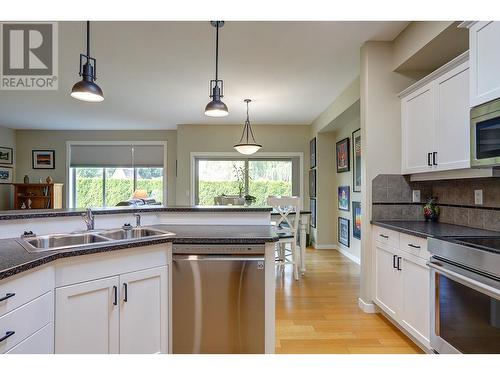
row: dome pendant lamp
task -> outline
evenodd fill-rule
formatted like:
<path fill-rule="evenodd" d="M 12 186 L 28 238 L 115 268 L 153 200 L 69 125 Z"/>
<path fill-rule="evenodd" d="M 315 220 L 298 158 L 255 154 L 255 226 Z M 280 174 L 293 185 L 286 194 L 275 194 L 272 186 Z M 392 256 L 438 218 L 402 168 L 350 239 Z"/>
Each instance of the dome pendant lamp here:
<path fill-rule="evenodd" d="M 74 85 L 71 92 L 71 96 L 76 99 L 88 102 L 102 102 L 104 98 L 102 90 L 94 81 L 96 80 L 96 60 L 90 56 L 90 22 L 87 20 L 87 29 L 86 33 L 87 41 L 87 55 L 80 54 L 79 75 L 83 79 Z"/>
<path fill-rule="evenodd" d="M 208 103 L 205 109 L 205 115 L 211 117 L 224 117 L 228 115 L 228 109 L 225 103 L 220 100 L 223 98 L 223 81 L 218 79 L 218 42 L 219 28 L 224 25 L 224 21 L 211 21 L 211 25 L 216 28 L 216 48 L 215 71 L 215 80 L 210 80 L 210 97 L 212 101 Z"/>
<path fill-rule="evenodd" d="M 250 155 L 255 153 L 263 146 L 256 143 L 254 136 L 249 119 L 249 104 L 251 101 L 251 99 L 245 99 L 246 104 L 247 108 L 247 117 L 244 126 L 243 132 L 241 137 L 239 143 L 233 146 L 235 150 L 242 154 L 246 155 Z"/>

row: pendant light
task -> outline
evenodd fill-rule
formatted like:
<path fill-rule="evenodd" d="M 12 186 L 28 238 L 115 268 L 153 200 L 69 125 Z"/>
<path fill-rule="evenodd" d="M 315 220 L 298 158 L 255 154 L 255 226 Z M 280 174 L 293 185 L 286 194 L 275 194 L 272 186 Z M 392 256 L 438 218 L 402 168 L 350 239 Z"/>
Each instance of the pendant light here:
<path fill-rule="evenodd" d="M 228 115 L 228 109 L 225 103 L 221 102 L 221 98 L 223 98 L 223 81 L 218 79 L 218 42 L 219 28 L 224 25 L 224 21 L 211 21 L 211 25 L 216 28 L 216 43 L 215 76 L 215 80 L 210 80 L 210 98 L 212 98 L 212 101 L 208 103 L 205 109 L 205 115 L 212 117 L 223 117 Z"/>
<path fill-rule="evenodd" d="M 102 102 L 104 99 L 103 93 L 100 87 L 94 82 L 96 79 L 96 60 L 90 56 L 90 22 L 87 20 L 87 30 L 86 34 L 87 40 L 87 55 L 80 54 L 79 71 L 79 75 L 83 79 L 74 85 L 71 92 L 71 96 L 76 99 L 89 102 Z"/>
<path fill-rule="evenodd" d="M 244 126 L 243 132 L 241 137 L 239 143 L 233 146 L 235 150 L 242 154 L 246 155 L 250 155 L 255 153 L 263 146 L 256 143 L 254 136 L 249 119 L 249 104 L 251 101 L 251 99 L 245 99 L 244 102 L 246 102 L 247 110 L 247 117 Z"/>

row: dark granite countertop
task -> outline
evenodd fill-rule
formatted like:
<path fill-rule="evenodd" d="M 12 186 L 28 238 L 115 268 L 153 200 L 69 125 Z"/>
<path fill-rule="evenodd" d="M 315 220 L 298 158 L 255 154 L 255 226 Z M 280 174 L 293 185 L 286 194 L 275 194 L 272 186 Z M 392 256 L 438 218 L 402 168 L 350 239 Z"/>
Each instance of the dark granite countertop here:
<path fill-rule="evenodd" d="M 152 239 L 143 239 L 117 243 L 109 242 L 104 242 L 92 245 L 92 247 L 84 246 L 67 250 L 38 253 L 29 253 L 14 239 L 0 239 L 0 280 L 56 260 L 56 259 L 126 249 L 170 242 L 182 244 L 262 244 L 268 242 L 275 242 L 279 239 L 271 226 L 208 226 L 195 225 L 191 226 L 173 225 L 153 225 L 161 229 L 175 233 L 175 236 Z"/>
<path fill-rule="evenodd" d="M 472 228 L 453 224 L 417 221 L 372 221 L 371 224 L 415 236 L 422 237 L 438 237 L 461 236 L 500 236 L 500 232 Z"/>
<path fill-rule="evenodd" d="M 95 215 L 137 213 L 160 212 L 207 212 L 211 213 L 220 212 L 271 212 L 273 207 L 265 206 L 155 206 L 129 206 L 121 207 L 99 208 L 92 209 Z M 0 211 L 0 220 L 14 220 L 53 217 L 79 216 L 86 211 L 80 208 L 74 209 L 69 208 L 67 209 L 58 209 L 16 210 Z"/>

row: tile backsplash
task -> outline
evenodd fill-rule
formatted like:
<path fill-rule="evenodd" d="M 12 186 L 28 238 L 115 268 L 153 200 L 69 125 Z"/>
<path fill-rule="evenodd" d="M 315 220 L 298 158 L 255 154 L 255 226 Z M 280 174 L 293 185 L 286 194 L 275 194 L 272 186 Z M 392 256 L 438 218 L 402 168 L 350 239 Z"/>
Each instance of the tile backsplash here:
<path fill-rule="evenodd" d="M 500 231 L 500 177 L 486 178 L 426 181 L 422 182 L 411 182 L 408 176 L 394 175 L 378 175 L 372 182 L 372 220 L 424 220 L 422 210 L 427 198 L 431 196 L 438 197 L 437 201 L 441 211 L 439 221 L 442 222 L 478 228 Z M 483 205 L 474 205 L 474 190 L 483 190 Z M 421 203 L 412 203 L 412 190 L 420 190 Z"/>

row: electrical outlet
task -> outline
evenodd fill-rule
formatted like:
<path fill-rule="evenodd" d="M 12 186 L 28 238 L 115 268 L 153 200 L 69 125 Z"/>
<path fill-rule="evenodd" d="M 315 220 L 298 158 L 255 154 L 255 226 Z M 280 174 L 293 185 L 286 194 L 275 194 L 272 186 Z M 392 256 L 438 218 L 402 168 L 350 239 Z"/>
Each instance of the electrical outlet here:
<path fill-rule="evenodd" d="M 412 202 L 416 203 L 420 203 L 421 201 L 421 197 L 420 190 L 412 190 Z"/>
<path fill-rule="evenodd" d="M 483 203 L 483 190 L 474 190 L 474 201 L 476 205 L 482 205 Z"/>

